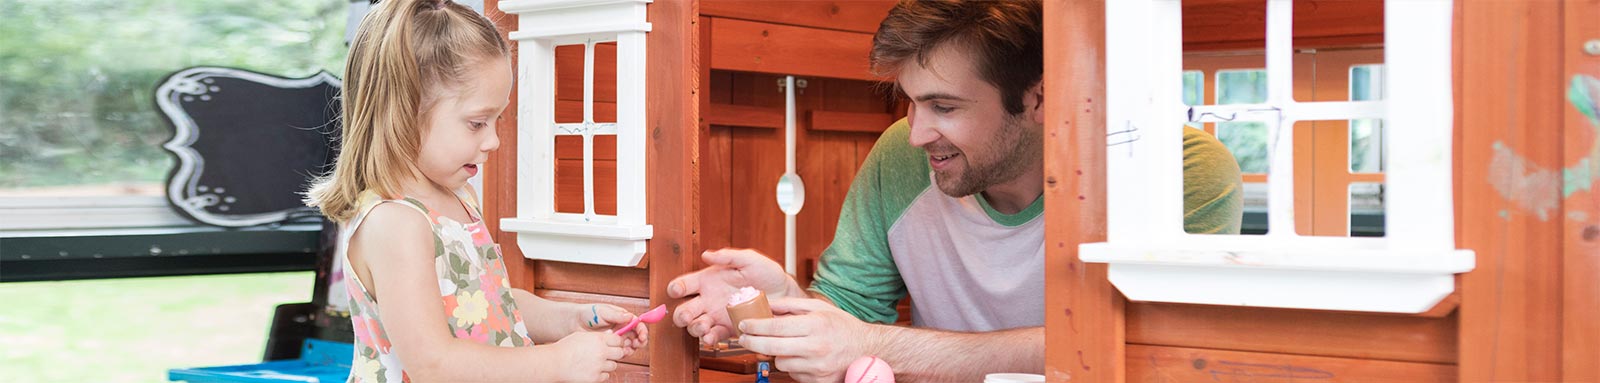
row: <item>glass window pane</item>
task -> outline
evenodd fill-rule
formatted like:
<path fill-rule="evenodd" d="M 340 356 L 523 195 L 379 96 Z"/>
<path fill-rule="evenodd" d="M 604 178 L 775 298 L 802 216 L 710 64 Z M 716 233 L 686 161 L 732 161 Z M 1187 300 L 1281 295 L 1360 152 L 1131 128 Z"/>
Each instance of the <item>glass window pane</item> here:
<path fill-rule="evenodd" d="M 348 0 L 264 1 L 110 0 L 11 2 L 0 14 L 0 196 L 158 194 L 174 160 L 160 146 L 171 137 L 171 129 L 154 106 L 154 89 L 166 75 L 191 66 L 221 66 L 239 68 L 290 78 L 305 77 L 324 70 L 342 77 Z"/>
<path fill-rule="evenodd" d="M 1266 123 L 1256 122 L 1224 122 L 1216 124 L 1218 139 L 1227 146 L 1236 158 L 1243 173 L 1264 173 L 1268 172 L 1267 139 Z M 1261 103 L 1266 101 L 1266 72 L 1260 68 L 1250 70 L 1228 70 L 1218 71 L 1216 88 L 1217 104 L 1234 104 Z"/>
<path fill-rule="evenodd" d="M 1357 173 L 1375 173 L 1383 171 L 1384 153 L 1385 149 L 1382 143 L 1382 121 L 1377 119 L 1351 120 L 1350 131 L 1350 171 Z M 1350 101 L 1367 101 L 1384 99 L 1383 90 L 1383 65 L 1359 65 L 1350 67 Z"/>
<path fill-rule="evenodd" d="M 1186 71 L 1182 73 L 1183 89 L 1182 97 L 1185 105 L 1193 106 L 1204 104 L 1204 74 L 1200 71 Z M 1198 129 L 1204 129 L 1203 124 L 1193 122 L 1189 122 L 1185 125 Z"/>

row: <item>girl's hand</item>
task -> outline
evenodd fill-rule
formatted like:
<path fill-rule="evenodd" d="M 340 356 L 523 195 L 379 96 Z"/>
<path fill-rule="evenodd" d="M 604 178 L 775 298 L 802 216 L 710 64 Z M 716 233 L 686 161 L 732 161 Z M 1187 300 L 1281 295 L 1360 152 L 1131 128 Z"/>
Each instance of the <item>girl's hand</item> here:
<path fill-rule="evenodd" d="M 609 380 L 611 374 L 617 367 L 616 361 L 623 358 L 627 352 L 621 347 L 622 338 L 608 331 L 603 332 L 575 332 L 563 338 L 552 345 L 560 357 L 558 365 L 565 366 L 558 375 L 558 380 L 564 382 L 600 382 Z"/>
<path fill-rule="evenodd" d="M 581 331 L 593 332 L 604 331 L 616 331 L 634 319 L 636 315 L 617 306 L 606 304 L 588 304 L 579 306 L 578 324 L 577 328 Z M 648 326 L 644 323 L 640 323 L 627 333 L 621 336 L 623 340 L 622 347 L 626 350 L 625 355 L 630 355 L 636 350 L 645 346 L 648 339 Z"/>

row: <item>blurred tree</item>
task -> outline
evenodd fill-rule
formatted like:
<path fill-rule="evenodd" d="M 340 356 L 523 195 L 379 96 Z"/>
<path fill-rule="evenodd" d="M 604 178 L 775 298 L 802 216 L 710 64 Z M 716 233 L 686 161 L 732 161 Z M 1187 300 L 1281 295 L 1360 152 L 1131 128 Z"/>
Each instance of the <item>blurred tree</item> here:
<path fill-rule="evenodd" d="M 0 75 L 0 190 L 47 186 L 162 182 L 173 161 L 160 146 L 172 136 L 154 104 L 154 89 L 163 77 L 183 68 L 201 65 L 235 67 L 286 77 L 304 77 L 326 70 L 342 78 L 347 0 L 258 1 L 254 0 L 0 0 Z"/>

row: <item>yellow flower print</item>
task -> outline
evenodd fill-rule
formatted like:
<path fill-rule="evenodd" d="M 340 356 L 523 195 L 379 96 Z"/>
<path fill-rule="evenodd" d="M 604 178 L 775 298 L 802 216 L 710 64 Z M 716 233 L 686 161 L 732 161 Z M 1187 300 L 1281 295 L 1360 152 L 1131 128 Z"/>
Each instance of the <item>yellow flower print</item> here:
<path fill-rule="evenodd" d="M 462 291 L 457 293 L 457 307 L 453 310 L 452 315 L 456 320 L 457 327 L 464 327 L 480 323 L 488 316 L 488 303 L 483 292 L 480 290 L 470 292 Z"/>

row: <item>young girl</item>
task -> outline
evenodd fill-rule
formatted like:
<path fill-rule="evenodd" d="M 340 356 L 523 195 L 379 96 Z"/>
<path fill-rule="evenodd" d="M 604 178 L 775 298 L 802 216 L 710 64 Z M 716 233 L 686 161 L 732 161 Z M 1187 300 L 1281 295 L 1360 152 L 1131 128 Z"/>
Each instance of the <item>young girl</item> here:
<path fill-rule="evenodd" d="M 499 143 L 495 130 L 497 118 L 507 106 L 512 84 L 509 50 L 492 23 L 471 9 L 448 0 L 390 0 L 379 2 L 360 24 L 349 50 L 343 94 L 343 135 L 334 172 L 312 184 L 306 201 L 342 226 L 338 248 L 351 301 L 350 309 L 357 342 L 350 382 L 606 381 L 619 360 L 645 344 L 647 330 L 642 325 L 622 338 L 611 330 L 631 320 L 633 315 L 613 305 L 557 303 L 509 286 L 503 258 L 484 224 L 476 199 L 464 186 Z"/>

